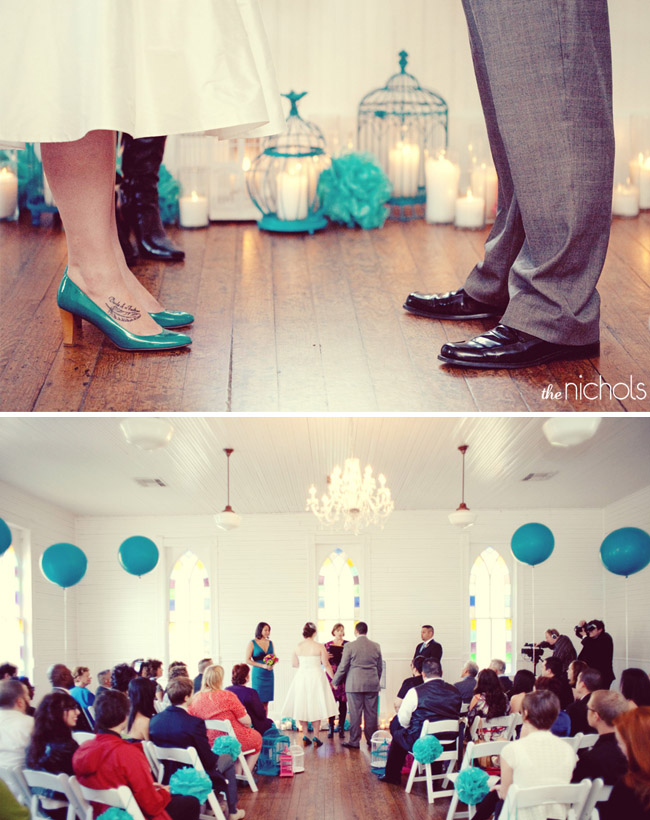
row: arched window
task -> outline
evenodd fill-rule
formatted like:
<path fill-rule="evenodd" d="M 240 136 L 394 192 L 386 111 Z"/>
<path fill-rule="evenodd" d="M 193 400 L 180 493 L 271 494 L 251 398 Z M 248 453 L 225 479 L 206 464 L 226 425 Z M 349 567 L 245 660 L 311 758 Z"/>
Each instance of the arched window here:
<path fill-rule="evenodd" d="M 211 654 L 210 632 L 211 628 L 211 607 L 209 578 L 204 565 L 193 552 L 187 551 L 176 563 L 171 573 L 169 585 L 169 661 L 184 660 L 191 668 L 195 668 L 199 660 Z"/>
<path fill-rule="evenodd" d="M 0 558 L 0 624 L 2 624 L 2 638 L 0 644 L 0 662 L 8 662 L 18 666 L 19 674 L 25 674 L 24 643 L 24 626 L 21 614 L 21 592 L 18 560 L 14 547 L 10 546 Z"/>
<path fill-rule="evenodd" d="M 359 573 L 353 562 L 342 549 L 337 548 L 325 560 L 320 568 L 318 582 L 318 634 L 321 641 L 331 640 L 331 629 L 336 622 L 344 624 L 347 640 L 353 639 L 355 622 L 360 618 L 360 594 Z"/>
<path fill-rule="evenodd" d="M 501 555 L 491 547 L 487 547 L 475 560 L 470 575 L 469 593 L 470 597 L 470 619 L 471 641 L 470 656 L 481 668 L 485 668 L 494 657 L 505 661 L 508 674 L 512 671 L 512 632 L 511 609 L 511 589 L 510 578 L 507 566 Z"/>

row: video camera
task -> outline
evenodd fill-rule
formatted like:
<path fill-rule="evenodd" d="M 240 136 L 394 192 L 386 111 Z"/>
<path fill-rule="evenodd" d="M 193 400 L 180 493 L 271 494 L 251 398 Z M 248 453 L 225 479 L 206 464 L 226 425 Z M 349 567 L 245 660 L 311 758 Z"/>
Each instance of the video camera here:
<path fill-rule="evenodd" d="M 532 661 L 534 668 L 542 656 L 544 651 L 544 649 L 540 646 L 536 646 L 532 643 L 525 643 L 521 650 L 521 654 L 525 657 Z"/>

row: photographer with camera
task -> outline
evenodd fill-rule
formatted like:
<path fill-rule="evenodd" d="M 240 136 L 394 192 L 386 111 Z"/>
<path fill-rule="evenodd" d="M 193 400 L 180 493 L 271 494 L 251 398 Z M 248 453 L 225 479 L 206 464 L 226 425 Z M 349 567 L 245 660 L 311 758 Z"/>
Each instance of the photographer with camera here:
<path fill-rule="evenodd" d="M 603 681 L 603 688 L 608 690 L 615 677 L 613 669 L 613 639 L 605 630 L 604 621 L 594 619 L 588 622 L 581 620 L 575 628 L 575 632 L 582 642 L 582 649 L 577 659 L 585 662 L 589 667 L 599 671 Z"/>
<path fill-rule="evenodd" d="M 576 660 L 577 654 L 571 639 L 568 636 L 560 634 L 557 629 L 550 628 L 545 631 L 545 640 L 535 645 L 542 649 L 547 648 L 552 650 L 552 657 L 561 661 L 564 673 L 568 670 L 569 665 L 572 661 Z"/>

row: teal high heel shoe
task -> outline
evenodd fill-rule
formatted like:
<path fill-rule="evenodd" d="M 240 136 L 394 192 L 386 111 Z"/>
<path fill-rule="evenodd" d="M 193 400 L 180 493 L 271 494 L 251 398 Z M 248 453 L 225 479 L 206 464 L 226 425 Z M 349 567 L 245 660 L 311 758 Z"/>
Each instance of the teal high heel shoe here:
<path fill-rule="evenodd" d="M 64 345 L 75 345 L 81 338 L 81 320 L 84 319 L 95 325 L 99 329 L 120 349 L 132 351 L 150 351 L 171 349 L 190 345 L 192 341 L 189 336 L 170 332 L 164 329 L 156 335 L 140 336 L 129 331 L 121 324 L 112 318 L 85 294 L 67 275 L 67 266 L 56 296 L 60 310 L 63 327 Z"/>
<path fill-rule="evenodd" d="M 194 322 L 194 315 L 183 311 L 164 310 L 155 312 L 149 314 L 162 328 L 172 328 L 190 325 Z"/>

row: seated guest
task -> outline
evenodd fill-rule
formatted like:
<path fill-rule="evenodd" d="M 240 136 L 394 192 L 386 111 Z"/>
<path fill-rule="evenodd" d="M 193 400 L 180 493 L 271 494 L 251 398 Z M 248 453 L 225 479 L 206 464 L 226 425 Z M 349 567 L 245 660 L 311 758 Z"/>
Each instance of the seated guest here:
<path fill-rule="evenodd" d="M 0 681 L 12 678 L 16 676 L 18 670 L 16 666 L 10 663 L 5 663 L 0 666 Z"/>
<path fill-rule="evenodd" d="M 550 729 L 551 733 L 559 737 L 569 737 L 571 729 L 571 720 L 566 711 L 560 710 L 556 719 Z M 551 677 L 539 676 L 535 683 L 535 691 L 551 691 L 560 700 L 562 689 L 560 681 L 555 677 Z"/>
<path fill-rule="evenodd" d="M 0 779 L 0 817 L 4 820 L 30 820 L 31 816 L 29 808 L 20 804 L 3 780 Z"/>
<path fill-rule="evenodd" d="M 434 640 L 434 626 L 426 624 L 421 627 L 421 642 L 416 647 L 413 657 L 423 656 L 426 659 L 434 659 L 440 661 L 442 656 L 443 650 L 441 645 Z"/>
<path fill-rule="evenodd" d="M 571 736 L 575 736 L 579 732 L 586 734 L 596 732 L 588 720 L 588 704 L 591 693 L 603 688 L 603 683 L 601 673 L 594 669 L 588 668 L 579 674 L 575 689 L 576 700 L 567 707 L 566 711 L 571 720 Z"/>
<path fill-rule="evenodd" d="M 126 728 L 129 710 L 128 698 L 124 693 L 115 690 L 102 693 L 95 703 L 97 735 L 80 746 L 73 756 L 73 767 L 75 775 L 82 786 L 99 790 L 114 788 L 124 785 L 130 788 L 139 807 L 148 820 L 198 820 L 200 811 L 199 801 L 194 797 L 170 794 L 168 788 L 154 783 L 150 768 L 141 745 L 122 739 L 121 734 Z"/>
<path fill-rule="evenodd" d="M 620 684 L 620 691 L 627 700 L 633 702 L 637 707 L 642 706 L 650 706 L 650 679 L 645 671 L 639 668 L 628 668 L 622 672 Z"/>
<path fill-rule="evenodd" d="M 543 660 L 544 666 L 543 676 L 548 677 L 552 677 L 556 679 L 560 685 L 559 692 L 561 707 L 564 711 L 574 700 L 574 696 L 567 677 L 566 673 L 563 668 L 561 661 L 552 656 Z"/>
<path fill-rule="evenodd" d="M 476 686 L 476 680 L 479 670 L 478 665 L 474 662 L 470 660 L 465 665 L 461 673 L 461 680 L 455 683 L 456 688 L 460 691 L 463 703 L 470 703 Z"/>
<path fill-rule="evenodd" d="M 510 694 L 510 712 L 522 713 L 523 700 L 526 694 L 533 691 L 535 686 L 535 677 L 532 671 L 528 670 L 520 670 L 516 672 L 513 683 L 513 687 Z"/>
<path fill-rule="evenodd" d="M 407 754 L 420 736 L 424 720 L 435 721 L 452 719 L 458 719 L 462 702 L 460 693 L 455 687 L 442 680 L 442 669 L 439 661 L 428 659 L 424 662 L 422 672 L 424 681 L 420 686 L 412 688 L 406 693 L 397 715 L 392 720 L 390 726 L 392 741 L 389 749 L 384 776 L 379 779 L 383 782 L 401 785 L 401 771 Z"/>
<path fill-rule="evenodd" d="M 157 685 L 156 692 L 156 699 L 162 702 L 164 691 L 161 681 L 163 672 L 163 665 L 161 661 L 157 659 L 150 659 L 146 661 L 147 675 L 151 680 L 155 681 Z"/>
<path fill-rule="evenodd" d="M 181 662 L 173 662 L 169 667 L 168 674 L 167 685 L 173 680 L 179 678 L 185 678 L 190 676 L 186 665 Z M 165 707 L 170 706 L 170 701 L 166 689 L 162 698 L 162 702 Z"/>
<path fill-rule="evenodd" d="M 585 749 L 578 752 L 579 759 L 573 774 L 573 782 L 579 782 L 585 778 L 593 780 L 600 777 L 606 785 L 612 785 L 627 772 L 627 760 L 619 746 L 615 735 L 614 722 L 617 717 L 631 708 L 627 700 L 618 692 L 607 690 L 597 690 L 589 695 L 587 717 L 589 724 L 599 735 L 598 739 L 591 749 Z"/>
<path fill-rule="evenodd" d="M 412 674 L 402 682 L 394 703 L 395 710 L 398 711 L 402 701 L 407 692 L 412 688 L 418 686 L 423 682 L 422 675 L 422 667 L 424 660 L 424 656 L 416 656 L 411 662 L 411 670 Z"/>
<path fill-rule="evenodd" d="M 222 666 L 212 665 L 204 671 L 201 691 L 194 696 L 188 708 L 189 713 L 204 720 L 214 719 L 225 720 L 230 720 L 234 732 L 242 747 L 242 751 L 254 750 L 256 754 L 247 756 L 247 761 L 251 770 L 256 762 L 262 747 L 262 739 L 261 734 L 253 729 L 251 719 L 243 705 L 234 693 L 223 689 L 223 681 L 224 671 Z M 224 733 L 214 730 L 208 730 L 208 737 L 211 745 L 216 737 Z"/>
<path fill-rule="evenodd" d="M 233 692 L 245 708 L 251 719 L 253 728 L 262 735 L 270 728 L 274 725 L 273 721 L 266 716 L 266 711 L 262 703 L 256 690 L 246 684 L 250 681 L 250 667 L 246 664 L 238 664 L 233 667 L 231 678 L 233 684 L 225 689 L 228 691 Z"/>
<path fill-rule="evenodd" d="M 34 719 L 26 714 L 27 709 L 30 704 L 28 688 L 18 680 L 10 679 L 5 679 L 0 682 L 0 767 L 11 769 L 24 766 L 25 753 L 29 743 L 34 725 Z"/>
<path fill-rule="evenodd" d="M 27 676 L 18 676 L 16 679 L 23 683 L 27 687 L 30 699 L 30 705 L 25 713 L 33 717 L 35 713 L 35 708 L 31 705 L 34 701 L 35 689 L 30 680 Z"/>
<path fill-rule="evenodd" d="M 127 693 L 130 681 L 137 677 L 137 673 L 129 664 L 123 663 L 114 666 L 111 671 L 111 688 L 124 694 Z"/>
<path fill-rule="evenodd" d="M 74 682 L 74 686 L 70 690 L 70 694 L 75 700 L 79 702 L 81 706 L 86 708 L 93 705 L 96 696 L 87 688 L 91 681 L 91 676 L 88 667 L 78 666 L 72 670 L 72 674 Z"/>
<path fill-rule="evenodd" d="M 95 696 L 96 698 L 102 691 L 108 691 L 111 687 L 111 669 L 106 669 L 101 671 L 97 675 L 97 679 L 98 685 L 96 689 Z"/>
<path fill-rule="evenodd" d="M 149 728 L 150 720 L 156 713 L 154 703 L 157 683 L 144 677 L 136 677 L 129 682 L 128 693 L 130 704 L 130 709 L 127 728 L 129 738 L 136 740 L 149 740 Z"/>
<path fill-rule="evenodd" d="M 58 691 L 70 695 L 74 684 L 74 679 L 70 670 L 65 664 L 53 664 L 47 671 L 47 677 L 52 687 L 52 691 Z M 94 732 L 94 720 L 83 703 L 77 701 L 81 709 L 76 726 L 77 731 Z"/>
<path fill-rule="evenodd" d="M 236 774 L 232 757 L 228 755 L 216 755 L 211 751 L 204 720 L 188 714 L 188 704 L 193 694 L 193 682 L 188 678 L 176 677 L 169 683 L 167 691 L 172 705 L 152 717 L 149 728 L 150 739 L 158 746 L 182 748 L 194 747 L 205 770 L 212 778 L 215 792 L 226 790 L 230 820 L 241 820 L 244 816 L 244 812 L 237 809 L 237 795 Z"/>
<path fill-rule="evenodd" d="M 79 746 L 71 735 L 76 725 L 81 709 L 77 701 L 69 695 L 58 691 L 46 695 L 40 703 L 35 715 L 33 732 L 26 756 L 26 768 L 55 774 L 65 773 L 69 776 L 73 775 L 72 756 Z M 56 792 L 44 789 L 39 801 L 47 815 L 57 820 L 66 820 L 68 801 L 57 796 Z"/>
<path fill-rule="evenodd" d="M 475 692 L 471 701 L 467 717 L 468 725 L 471 729 L 473 741 L 487 741 L 504 739 L 507 732 L 506 728 L 489 729 L 483 725 L 485 721 L 506 716 L 509 712 L 509 701 L 494 670 L 490 668 L 481 671 L 478 676 Z"/>
<path fill-rule="evenodd" d="M 650 707 L 643 706 L 628 711 L 614 719 L 615 732 L 619 745 L 627 758 L 628 771 L 613 787 L 609 800 L 599 805 L 600 820 L 646 820 L 650 815 Z"/>
<path fill-rule="evenodd" d="M 576 685 L 578 676 L 581 672 L 590 667 L 583 661 L 575 660 L 569 664 L 567 671 L 567 678 L 570 686 L 574 690 Z"/>
<path fill-rule="evenodd" d="M 213 665 L 213 660 L 210 658 L 205 658 L 200 660 L 198 664 L 198 673 L 194 680 L 193 684 L 195 693 L 200 691 L 202 682 L 203 673 L 207 667 Z"/>
<path fill-rule="evenodd" d="M 492 659 L 488 668 L 493 670 L 497 675 L 504 692 L 509 696 L 513 686 L 513 682 L 506 674 L 506 665 L 504 661 L 500 659 Z"/>

